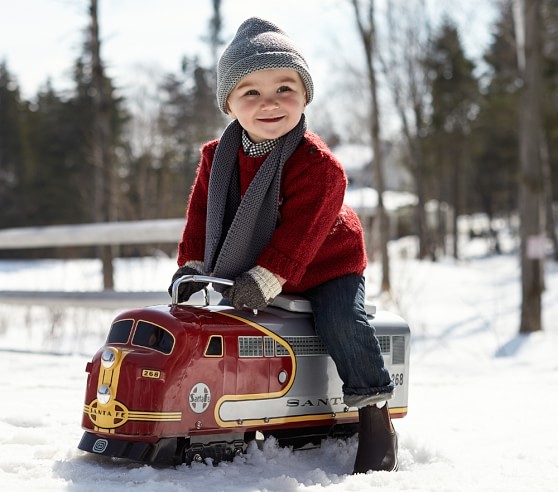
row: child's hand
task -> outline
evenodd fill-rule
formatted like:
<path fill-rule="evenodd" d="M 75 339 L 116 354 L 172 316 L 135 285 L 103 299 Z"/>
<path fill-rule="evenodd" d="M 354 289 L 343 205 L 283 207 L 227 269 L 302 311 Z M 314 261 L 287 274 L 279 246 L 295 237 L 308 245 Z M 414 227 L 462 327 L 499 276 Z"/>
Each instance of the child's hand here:
<path fill-rule="evenodd" d="M 245 307 L 251 309 L 261 309 L 267 306 L 281 291 L 281 284 L 278 278 L 270 271 L 260 266 L 256 266 L 235 279 L 234 285 L 226 289 L 222 294 L 224 298 L 229 300 L 236 309 L 241 309 Z"/>
<path fill-rule="evenodd" d="M 187 301 L 191 296 L 193 294 L 201 290 L 209 284 L 202 282 L 184 282 L 179 285 L 178 290 L 178 301 L 179 303 Z M 178 269 L 173 276 L 171 283 L 168 289 L 169 294 L 172 298 L 172 287 L 175 281 L 181 277 L 185 275 L 200 275 L 199 271 L 189 266 L 183 266 Z"/>

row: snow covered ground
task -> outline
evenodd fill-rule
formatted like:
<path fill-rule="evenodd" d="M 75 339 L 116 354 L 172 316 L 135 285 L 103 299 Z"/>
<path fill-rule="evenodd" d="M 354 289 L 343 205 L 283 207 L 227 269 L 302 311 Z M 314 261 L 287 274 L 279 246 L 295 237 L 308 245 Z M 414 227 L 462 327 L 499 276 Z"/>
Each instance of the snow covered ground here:
<path fill-rule="evenodd" d="M 166 491 L 355 491 L 375 489 L 385 491 L 558 491 L 558 266 L 548 261 L 546 268 L 547 289 L 544 295 L 544 331 L 527 337 L 517 336 L 520 300 L 518 259 L 516 255 L 486 256 L 482 241 L 466 243 L 464 260 L 457 263 L 448 259 L 436 263 L 418 262 L 398 252 L 392 258 L 393 299 L 374 298 L 379 278 L 378 265 L 373 263 L 367 272 L 369 297 L 380 307 L 396 311 L 408 320 L 412 331 L 411 374 L 408 417 L 394 422 L 400 438 L 400 472 L 350 476 L 356 450 L 356 441 L 325 441 L 320 449 L 293 452 L 268 441 L 262 450 L 251 448 L 246 456 L 215 467 L 197 464 L 163 469 L 99 458 L 77 450 L 85 382 L 85 364 L 100 345 L 115 311 L 34 308 L 0 305 L 0 491 L 26 491 Z M 47 261 L 28 262 L 0 261 L 0 289 L 93 290 L 100 288 L 100 266 L 94 261 Z M 175 268 L 173 260 L 159 258 L 117 261 L 116 289 L 164 290 Z"/>

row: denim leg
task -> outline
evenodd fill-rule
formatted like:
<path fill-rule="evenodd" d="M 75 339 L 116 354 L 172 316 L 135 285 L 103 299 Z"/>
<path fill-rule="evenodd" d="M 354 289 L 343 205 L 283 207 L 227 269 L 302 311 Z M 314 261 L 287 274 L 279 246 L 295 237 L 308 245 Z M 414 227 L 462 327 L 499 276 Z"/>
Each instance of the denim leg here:
<path fill-rule="evenodd" d="M 368 321 L 364 306 L 365 292 L 365 280 L 361 275 L 352 274 L 333 279 L 309 290 L 305 294 L 312 304 L 316 332 L 325 345 L 336 366 L 343 385 L 344 403 L 351 407 L 361 407 L 391 398 L 394 389 L 394 385 L 385 367 L 378 340 L 375 335 L 375 330 Z"/>

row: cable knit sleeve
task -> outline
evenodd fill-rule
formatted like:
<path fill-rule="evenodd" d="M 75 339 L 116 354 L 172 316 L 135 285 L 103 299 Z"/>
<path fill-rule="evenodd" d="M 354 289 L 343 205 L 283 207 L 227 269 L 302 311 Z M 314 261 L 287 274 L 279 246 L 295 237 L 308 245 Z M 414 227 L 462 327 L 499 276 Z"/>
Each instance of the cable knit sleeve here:
<path fill-rule="evenodd" d="M 205 248 L 206 222 L 207 209 L 208 189 L 211 166 L 216 147 L 218 142 L 214 141 L 206 144 L 201 151 L 201 159 L 198 168 L 196 178 L 193 185 L 186 212 L 186 222 L 178 248 L 178 258 L 177 262 L 180 267 L 188 261 L 203 261 Z"/>
<path fill-rule="evenodd" d="M 340 164 L 327 149 L 311 145 L 305 145 L 297 150 L 285 165 L 282 186 L 282 202 L 280 206 L 280 220 L 269 245 L 265 248 L 258 259 L 257 263 L 286 279 L 292 284 L 297 285 L 305 273 L 308 266 L 328 236 L 334 228 L 342 207 L 347 182 L 345 174 Z"/>

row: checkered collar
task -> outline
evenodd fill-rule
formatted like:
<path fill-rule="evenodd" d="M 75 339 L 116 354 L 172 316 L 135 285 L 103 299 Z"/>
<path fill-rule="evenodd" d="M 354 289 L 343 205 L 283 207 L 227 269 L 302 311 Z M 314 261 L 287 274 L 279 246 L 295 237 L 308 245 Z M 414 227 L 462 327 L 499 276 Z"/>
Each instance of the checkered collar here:
<path fill-rule="evenodd" d="M 251 141 L 246 131 L 244 129 L 242 135 L 242 141 L 243 149 L 245 154 L 251 157 L 260 157 L 265 155 L 270 152 L 274 148 L 277 143 L 279 139 L 275 139 L 263 141 L 264 142 L 255 143 Z"/>

